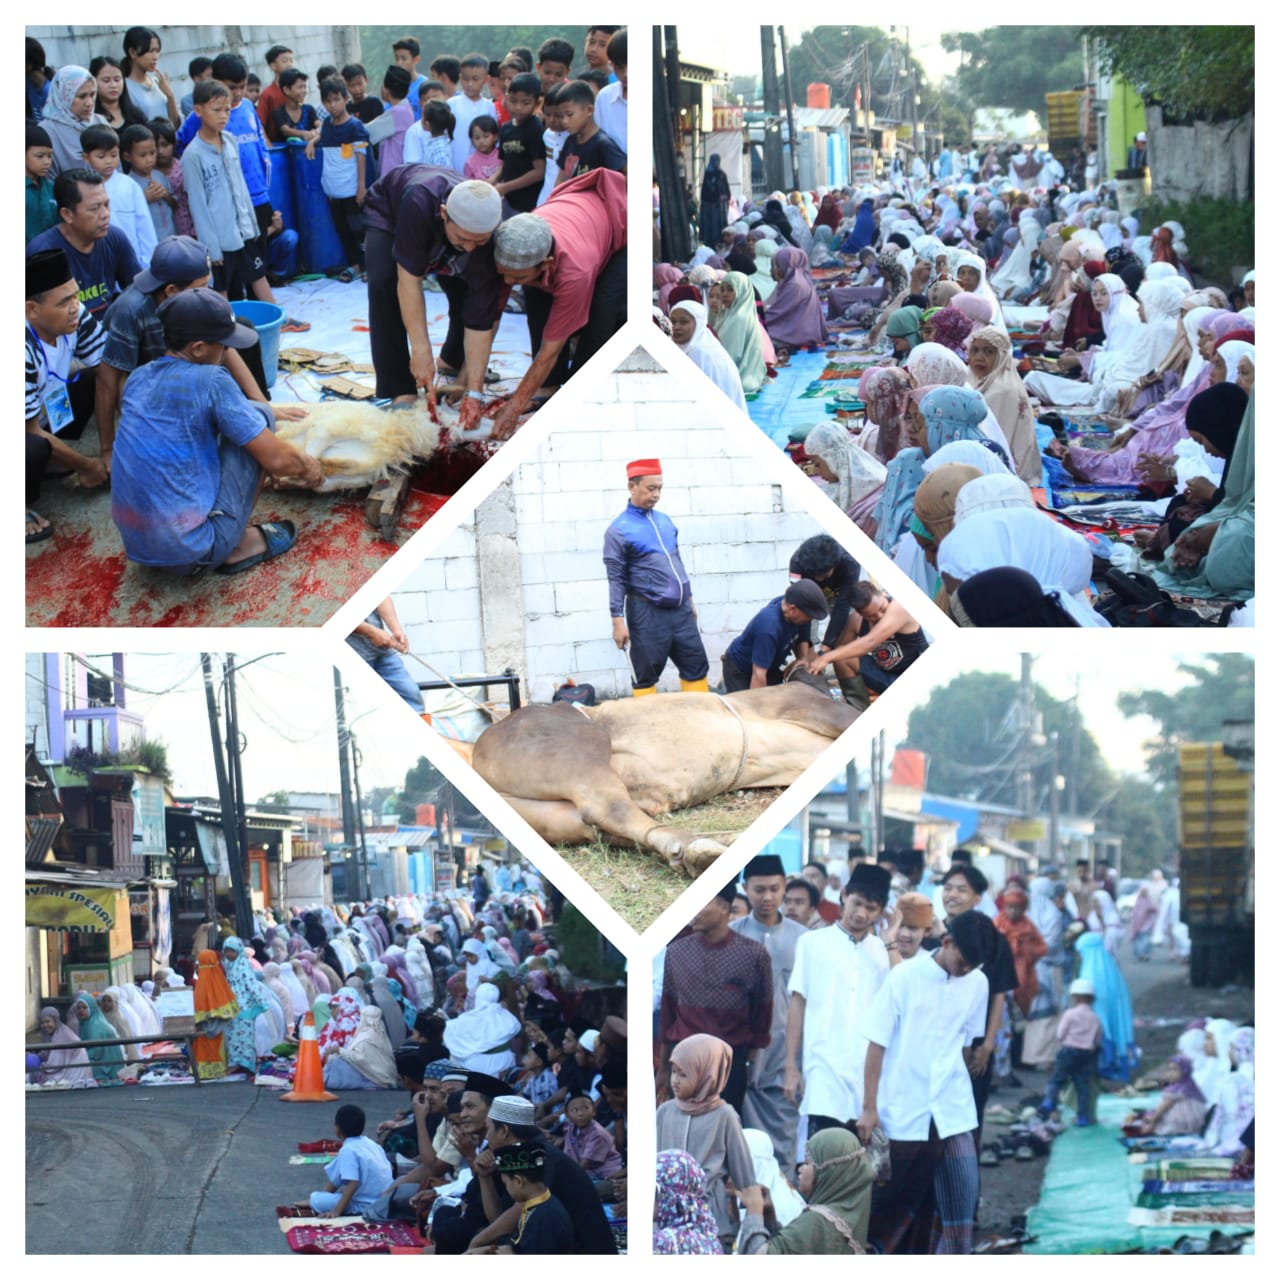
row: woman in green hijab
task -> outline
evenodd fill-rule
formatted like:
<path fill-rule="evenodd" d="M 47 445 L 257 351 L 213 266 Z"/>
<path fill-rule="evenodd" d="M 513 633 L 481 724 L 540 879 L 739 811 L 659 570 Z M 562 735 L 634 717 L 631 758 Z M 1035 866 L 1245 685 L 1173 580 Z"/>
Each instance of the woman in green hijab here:
<path fill-rule="evenodd" d="M 886 327 L 886 335 L 890 338 L 898 364 L 902 365 L 915 347 L 922 341 L 921 330 L 924 312 L 917 306 L 903 306 L 892 312 L 889 316 Z"/>
<path fill-rule="evenodd" d="M 766 377 L 763 330 L 757 315 L 755 294 L 751 282 L 744 274 L 730 271 L 713 290 L 714 309 L 711 319 L 715 334 L 739 370 L 744 394 L 748 397 L 759 391 Z"/>
<path fill-rule="evenodd" d="M 857 1137 L 842 1127 L 819 1131 L 807 1144 L 805 1162 L 798 1170 L 798 1189 L 808 1202 L 802 1213 L 770 1239 L 762 1215 L 754 1211 L 762 1196 L 759 1186 L 750 1189 L 743 1202 L 747 1210 L 740 1237 L 740 1252 L 751 1253 L 849 1256 L 865 1253 L 873 1180 L 872 1167 Z"/>
<path fill-rule="evenodd" d="M 90 1041 L 117 1038 L 117 1033 L 100 1009 L 96 999 L 87 992 L 80 992 L 71 1008 L 78 1020 L 78 1035 L 82 1041 Z M 120 1084 L 119 1073 L 126 1060 L 124 1050 L 119 1046 L 86 1047 L 85 1052 L 92 1067 L 94 1077 L 99 1087 Z"/>

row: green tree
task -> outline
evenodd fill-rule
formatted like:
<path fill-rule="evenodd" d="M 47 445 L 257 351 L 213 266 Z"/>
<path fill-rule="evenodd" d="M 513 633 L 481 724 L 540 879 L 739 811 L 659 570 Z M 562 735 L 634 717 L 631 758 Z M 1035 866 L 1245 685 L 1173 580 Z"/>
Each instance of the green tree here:
<path fill-rule="evenodd" d="M 1088 26 L 1082 32 L 1097 41 L 1103 69 L 1130 83 L 1149 105 L 1160 104 L 1168 124 L 1180 119 L 1224 120 L 1250 113 L 1254 105 L 1254 28 L 1250 26 Z"/>
<path fill-rule="evenodd" d="M 1120 693 L 1117 706 L 1126 715 L 1146 715 L 1157 722 L 1158 734 L 1145 748 L 1147 771 L 1158 785 L 1170 788 L 1176 785 L 1178 745 L 1187 742 L 1211 742 L 1221 740 L 1223 720 L 1248 719 L 1254 716 L 1254 662 L 1249 654 L 1217 654 L 1196 662 L 1179 663 L 1178 671 L 1192 678 L 1190 684 L 1173 692 L 1151 689 Z"/>
<path fill-rule="evenodd" d="M 962 52 L 964 58 L 955 78 L 958 91 L 976 106 L 1005 108 L 1018 112 L 1035 112 L 1043 120 L 1046 92 L 1070 90 L 1085 79 L 1079 29 L 1071 26 L 1026 26 L 1008 25 L 987 28 L 979 31 L 955 31 L 942 34 L 943 49 Z"/>
<path fill-rule="evenodd" d="M 1019 681 L 999 673 L 968 672 L 933 692 L 928 703 L 913 710 L 908 720 L 908 745 L 925 752 L 929 758 L 928 788 L 933 793 L 1012 806 L 1018 802 L 1017 777 L 1028 764 L 1017 718 Z M 1094 737 L 1078 720 L 1078 709 L 1069 701 L 1058 701 L 1037 685 L 1036 700 L 1045 737 L 1056 732 L 1059 740 L 1058 772 L 1068 776 L 1072 770 L 1072 743 L 1079 727 L 1079 759 L 1075 767 L 1075 791 L 1078 797 L 1107 795 L 1113 784 Z M 1034 747 L 1031 765 L 1038 798 L 1045 796 L 1053 771 L 1052 750 L 1047 744 Z"/>
<path fill-rule="evenodd" d="M 1158 787 L 1147 778 L 1133 775 L 1121 775 L 1114 784 L 1111 793 L 1100 798 L 1103 802 L 1094 815 L 1099 828 L 1122 838 L 1122 865 L 1126 875 L 1139 875 L 1158 865 L 1168 866 L 1174 862 L 1177 849 L 1176 809 L 1166 789 Z M 1080 806 L 1087 816 L 1092 806 L 1087 803 Z"/>

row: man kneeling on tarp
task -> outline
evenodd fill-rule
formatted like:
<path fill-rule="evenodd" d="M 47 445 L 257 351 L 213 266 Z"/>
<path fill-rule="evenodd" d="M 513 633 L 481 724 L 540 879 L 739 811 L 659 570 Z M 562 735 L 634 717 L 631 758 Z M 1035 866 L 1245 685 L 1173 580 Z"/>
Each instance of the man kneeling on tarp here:
<path fill-rule="evenodd" d="M 277 415 L 270 404 L 248 400 L 222 364 L 226 348 L 245 349 L 259 340 L 256 331 L 238 323 L 227 300 L 206 287 L 171 296 L 159 309 L 166 346 L 165 356 L 133 372 L 123 394 L 112 469 L 112 514 L 130 560 L 185 577 L 212 570 L 225 574 L 244 572 L 291 549 L 298 537 L 292 521 L 249 524 L 264 475 L 293 479 L 305 487 L 318 487 L 325 479 L 317 459 L 276 438 L 272 427 Z"/>

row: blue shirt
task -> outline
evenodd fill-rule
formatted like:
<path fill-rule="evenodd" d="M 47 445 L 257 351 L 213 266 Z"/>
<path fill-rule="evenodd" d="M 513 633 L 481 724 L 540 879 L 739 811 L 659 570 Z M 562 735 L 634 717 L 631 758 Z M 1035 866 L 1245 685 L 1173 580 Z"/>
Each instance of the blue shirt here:
<path fill-rule="evenodd" d="M 222 478 L 218 451 L 222 436 L 243 447 L 272 425 L 271 406 L 248 400 L 227 371 L 166 355 L 133 371 L 123 393 L 112 467 L 112 517 L 119 530 L 129 559 L 142 564 L 160 566 L 198 563 L 212 551 L 215 536 L 208 520 Z"/>
<path fill-rule="evenodd" d="M 781 608 L 783 597 L 779 595 L 757 613 L 740 636 L 729 645 L 726 656 L 742 672 L 749 675 L 754 667 L 760 667 L 767 671 L 780 667 L 802 633 L 802 625 L 788 622 L 782 615 Z"/>
<path fill-rule="evenodd" d="M 331 119 L 326 119 L 322 125 L 318 143 L 322 159 L 322 188 L 326 196 L 333 199 L 356 196 L 358 187 L 357 154 L 366 158 L 365 189 L 374 181 L 368 170 L 370 156 L 368 144 L 369 135 L 364 125 L 350 115 L 342 125 L 335 125 Z M 352 150 L 349 156 L 342 156 L 342 148 L 351 144 Z"/>
<path fill-rule="evenodd" d="M 346 1182 L 355 1181 L 359 1184 L 346 1209 L 347 1214 L 358 1214 L 372 1208 L 382 1194 L 393 1182 L 394 1178 L 388 1158 L 382 1149 L 371 1139 L 363 1135 L 346 1138 L 334 1160 L 325 1166 L 325 1177 L 340 1192 Z"/>
<path fill-rule="evenodd" d="M 28 241 L 26 248 L 27 256 L 49 249 L 59 249 L 65 252 L 78 287 L 80 302 L 94 315 L 100 318 L 112 301 L 129 286 L 140 268 L 133 248 L 126 234 L 118 226 L 110 226 L 106 236 L 94 242 L 89 254 L 82 254 L 71 245 L 57 225 Z"/>
<path fill-rule="evenodd" d="M 659 607 L 678 608 L 691 599 L 689 579 L 679 556 L 677 531 L 670 518 L 655 509 L 645 510 L 628 503 L 626 510 L 610 524 L 605 535 L 603 556 L 609 583 L 610 611 L 611 617 L 623 617 L 625 595 L 636 593 Z"/>

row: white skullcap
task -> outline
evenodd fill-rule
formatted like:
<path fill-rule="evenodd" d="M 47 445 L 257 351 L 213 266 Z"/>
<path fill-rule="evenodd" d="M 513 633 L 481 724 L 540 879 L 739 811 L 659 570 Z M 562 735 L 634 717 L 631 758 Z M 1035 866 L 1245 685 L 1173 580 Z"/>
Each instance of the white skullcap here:
<path fill-rule="evenodd" d="M 450 219 L 460 230 L 472 234 L 491 234 L 502 220 L 502 201 L 495 188 L 488 183 L 479 181 L 464 181 L 453 188 L 448 197 L 445 206 Z"/>
<path fill-rule="evenodd" d="M 488 1117 L 493 1122 L 509 1126 L 514 1125 L 532 1126 L 535 1122 L 535 1107 L 531 1101 L 518 1095 L 504 1095 L 494 1099 L 490 1105 Z"/>
<path fill-rule="evenodd" d="M 552 232 L 546 221 L 532 213 L 518 214 L 502 224 L 496 233 L 494 254 L 496 264 L 500 269 L 523 270 L 539 266 L 550 254 L 553 242 Z"/>
<path fill-rule="evenodd" d="M 598 1031 L 591 1029 L 578 1036 L 578 1040 L 579 1044 L 584 1051 L 588 1053 L 594 1052 L 599 1036 Z"/>

